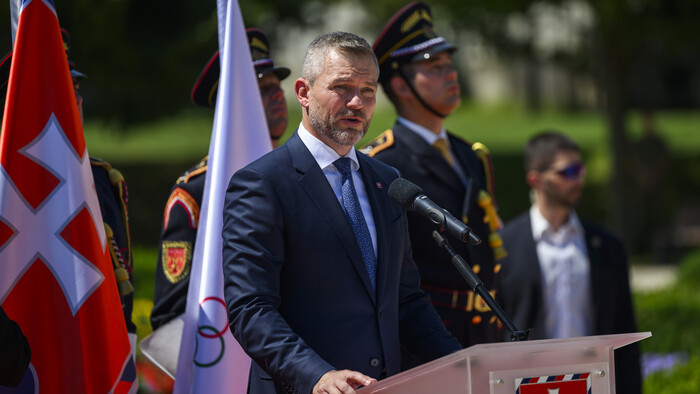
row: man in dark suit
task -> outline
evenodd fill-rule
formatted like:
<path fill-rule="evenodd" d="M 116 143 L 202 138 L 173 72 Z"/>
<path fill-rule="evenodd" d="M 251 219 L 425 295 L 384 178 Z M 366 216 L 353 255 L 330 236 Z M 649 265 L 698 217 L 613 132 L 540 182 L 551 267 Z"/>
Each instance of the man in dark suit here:
<path fill-rule="evenodd" d="M 457 72 L 452 63 L 452 54 L 457 48 L 435 33 L 429 6 L 421 2 L 412 2 L 396 13 L 383 29 L 373 47 L 381 70 L 379 81 L 398 112 L 398 118 L 392 129 L 386 131 L 361 151 L 398 169 L 403 177 L 421 187 L 429 198 L 454 216 L 463 220 L 484 241 L 481 245 L 471 246 L 450 237 L 451 246 L 471 264 L 472 268 L 493 295 L 497 290 L 496 279 L 501 265 L 496 261 L 504 256 L 505 252 L 495 231 L 502 224 L 495 211 L 492 171 L 486 148 L 480 143 L 470 144 L 444 129 L 444 119 L 461 104 L 461 98 Z M 419 269 L 423 288 L 428 294 L 450 332 L 466 347 L 479 343 L 498 341 L 500 336 L 496 317 L 480 296 L 476 296 L 468 284 L 450 262 L 448 254 L 437 245 L 432 237 L 433 224 L 418 214 L 409 211 L 408 218 L 413 255 Z"/>
<path fill-rule="evenodd" d="M 510 252 L 501 272 L 501 289 L 497 299 L 519 329 L 533 328 L 535 339 L 570 337 L 636 332 L 636 325 L 629 286 L 627 260 L 621 242 L 609 233 L 593 225 L 579 220 L 574 209 L 581 197 L 585 171 L 579 148 L 575 142 L 558 132 L 545 132 L 531 138 L 524 151 L 526 180 L 531 189 L 534 200 L 531 209 L 506 224 L 502 234 L 504 244 Z M 641 376 L 637 343 L 616 350 L 615 361 L 617 393 L 641 393 Z"/>
<path fill-rule="evenodd" d="M 154 305 L 150 319 L 152 328 L 155 330 L 185 312 L 191 265 L 198 226 L 199 213 L 203 195 L 208 161 L 206 157 L 178 178 L 165 205 L 162 230 L 155 278 Z M 246 32 L 263 104 L 272 145 L 274 149 L 287 128 L 287 108 L 280 82 L 289 76 L 290 70 L 285 67 L 276 66 L 270 56 L 270 46 L 267 38 L 261 30 L 249 27 Z M 220 70 L 218 50 L 207 63 L 195 82 L 190 99 L 197 105 L 214 108 L 216 101 Z"/>
<path fill-rule="evenodd" d="M 400 346 L 405 345 L 426 361 L 460 350 L 459 343 L 448 333 L 419 285 L 419 276 L 411 256 L 405 212 L 387 196 L 388 186 L 398 177 L 397 170 L 356 152 L 353 147 L 366 132 L 374 109 L 378 70 L 373 51 L 364 39 L 349 33 L 336 32 L 320 36 L 312 42 L 306 52 L 301 77 L 295 83 L 296 96 L 302 107 L 302 123 L 287 143 L 237 172 L 232 178 L 227 191 L 223 227 L 223 265 L 225 294 L 231 331 L 243 348 L 253 358 L 248 392 L 353 393 L 357 387 L 400 372 Z"/>

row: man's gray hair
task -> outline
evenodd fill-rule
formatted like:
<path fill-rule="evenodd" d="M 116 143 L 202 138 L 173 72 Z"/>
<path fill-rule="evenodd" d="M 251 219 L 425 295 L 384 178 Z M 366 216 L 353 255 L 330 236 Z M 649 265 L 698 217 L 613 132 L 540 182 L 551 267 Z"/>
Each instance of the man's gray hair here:
<path fill-rule="evenodd" d="M 306 51 L 302 67 L 301 77 L 305 79 L 312 85 L 323 70 L 328 53 L 333 49 L 347 55 L 372 58 L 377 68 L 377 76 L 379 70 L 375 54 L 371 47 L 364 38 L 351 33 L 343 32 L 338 31 L 321 35 L 315 38 L 309 45 Z"/>

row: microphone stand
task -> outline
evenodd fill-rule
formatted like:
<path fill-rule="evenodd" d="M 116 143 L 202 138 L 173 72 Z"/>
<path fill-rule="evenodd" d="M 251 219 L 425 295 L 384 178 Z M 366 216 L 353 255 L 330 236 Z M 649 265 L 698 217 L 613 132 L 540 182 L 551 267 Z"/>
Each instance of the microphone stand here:
<path fill-rule="evenodd" d="M 462 257 L 458 255 L 448 243 L 446 238 L 435 229 L 432 234 L 436 242 L 450 254 L 452 263 L 476 293 L 482 297 L 482 298 L 504 325 L 511 333 L 511 341 L 523 341 L 529 339 L 531 330 L 523 331 L 517 329 L 514 324 L 502 308 L 495 301 L 482 282 Z"/>

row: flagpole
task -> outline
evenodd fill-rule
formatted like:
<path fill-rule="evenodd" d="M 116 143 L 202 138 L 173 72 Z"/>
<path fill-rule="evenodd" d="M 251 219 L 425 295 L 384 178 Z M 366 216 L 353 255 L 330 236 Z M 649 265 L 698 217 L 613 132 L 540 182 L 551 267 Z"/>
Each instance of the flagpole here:
<path fill-rule="evenodd" d="M 217 0 L 217 7 L 221 69 L 214 123 L 209 151 L 207 172 L 189 286 L 182 338 L 175 382 L 174 393 L 216 392 L 243 393 L 247 392 L 247 382 L 250 360 L 233 337 L 228 327 L 227 312 L 223 296 L 222 249 L 221 233 L 223 222 L 224 195 L 230 178 L 235 171 L 261 156 L 272 148 L 240 9 L 237 1 Z"/>

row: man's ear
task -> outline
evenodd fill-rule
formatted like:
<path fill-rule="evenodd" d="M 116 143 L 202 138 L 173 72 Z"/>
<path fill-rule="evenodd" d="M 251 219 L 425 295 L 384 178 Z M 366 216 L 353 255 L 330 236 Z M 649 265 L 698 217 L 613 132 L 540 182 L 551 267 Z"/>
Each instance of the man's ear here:
<path fill-rule="evenodd" d="M 531 170 L 526 173 L 526 182 L 528 186 L 532 189 L 539 189 L 539 188 L 541 182 L 540 177 L 540 172 L 533 170 Z"/>
<path fill-rule="evenodd" d="M 302 107 L 307 108 L 309 107 L 309 99 L 310 85 L 306 79 L 302 78 L 298 78 L 295 82 L 294 88 L 295 90 L 296 96 L 298 100 Z"/>

